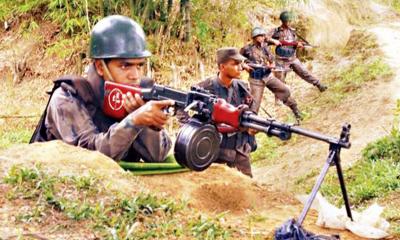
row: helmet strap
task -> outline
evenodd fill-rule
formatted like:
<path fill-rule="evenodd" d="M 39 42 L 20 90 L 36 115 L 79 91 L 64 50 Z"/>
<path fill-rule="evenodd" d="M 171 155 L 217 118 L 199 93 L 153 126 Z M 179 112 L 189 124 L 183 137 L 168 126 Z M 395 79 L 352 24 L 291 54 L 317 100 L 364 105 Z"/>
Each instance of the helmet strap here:
<path fill-rule="evenodd" d="M 107 77 L 111 80 L 109 81 L 115 82 L 111 74 L 107 65 L 104 60 L 105 59 L 101 59 L 100 61 L 104 70 L 105 75 L 107 75 Z"/>

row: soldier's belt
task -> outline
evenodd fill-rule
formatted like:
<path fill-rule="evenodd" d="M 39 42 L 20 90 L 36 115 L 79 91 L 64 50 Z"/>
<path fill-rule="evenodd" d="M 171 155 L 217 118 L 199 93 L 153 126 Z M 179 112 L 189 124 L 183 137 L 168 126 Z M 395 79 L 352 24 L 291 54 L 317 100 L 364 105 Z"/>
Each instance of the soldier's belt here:
<path fill-rule="evenodd" d="M 268 68 L 256 68 L 250 73 L 250 77 L 254 79 L 260 80 L 263 79 L 263 78 L 268 76 L 271 72 L 272 71 Z"/>

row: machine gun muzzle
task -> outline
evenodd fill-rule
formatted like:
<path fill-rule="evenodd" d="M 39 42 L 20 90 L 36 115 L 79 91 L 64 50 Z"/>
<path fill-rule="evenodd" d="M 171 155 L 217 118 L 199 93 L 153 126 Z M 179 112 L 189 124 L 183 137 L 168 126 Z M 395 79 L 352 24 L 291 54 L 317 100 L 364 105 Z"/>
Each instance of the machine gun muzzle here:
<path fill-rule="evenodd" d="M 339 139 L 321 134 L 316 132 L 311 131 L 295 126 L 283 123 L 278 122 L 273 119 L 266 119 L 259 116 L 249 111 L 247 111 L 242 114 L 240 122 L 243 127 L 247 127 L 255 129 L 261 131 L 265 133 L 269 136 L 274 136 L 279 138 L 284 141 L 290 139 L 292 134 L 293 133 L 301 135 L 321 141 L 340 146 L 346 148 L 350 148 L 351 144 L 349 141 L 349 133 L 351 126 L 350 124 L 346 124 L 343 126 L 342 133 Z"/>

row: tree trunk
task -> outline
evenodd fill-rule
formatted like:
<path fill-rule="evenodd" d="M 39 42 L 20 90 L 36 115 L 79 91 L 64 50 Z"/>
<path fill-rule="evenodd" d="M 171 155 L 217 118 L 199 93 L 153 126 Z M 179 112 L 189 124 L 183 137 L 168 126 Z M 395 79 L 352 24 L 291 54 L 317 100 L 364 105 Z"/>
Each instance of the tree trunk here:
<path fill-rule="evenodd" d="M 111 7 L 110 0 L 103 0 L 103 16 L 107 16 L 111 14 Z"/>
<path fill-rule="evenodd" d="M 167 8 L 168 16 L 170 14 L 173 6 L 173 0 L 168 0 L 167 4 Z"/>
<path fill-rule="evenodd" d="M 99 14 L 101 17 L 104 17 L 104 4 L 103 0 L 98 0 Z"/>
<path fill-rule="evenodd" d="M 181 8 L 181 13 L 183 13 L 183 17 L 185 29 L 184 41 L 187 42 L 189 42 L 191 38 L 191 18 L 190 20 L 191 5 L 190 0 L 181 0 L 180 4 Z"/>

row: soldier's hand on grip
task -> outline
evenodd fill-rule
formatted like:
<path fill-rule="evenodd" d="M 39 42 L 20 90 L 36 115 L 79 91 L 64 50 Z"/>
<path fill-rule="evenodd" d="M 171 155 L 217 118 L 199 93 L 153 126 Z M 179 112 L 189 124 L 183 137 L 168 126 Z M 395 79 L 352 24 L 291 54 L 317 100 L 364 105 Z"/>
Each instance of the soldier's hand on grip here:
<path fill-rule="evenodd" d="M 154 127 L 160 129 L 165 125 L 168 119 L 167 114 L 162 110 L 168 107 L 174 105 L 175 102 L 172 100 L 164 100 L 160 101 L 151 101 L 147 102 L 142 106 L 137 109 L 130 114 L 132 120 L 132 124 L 136 126 L 143 126 Z"/>

